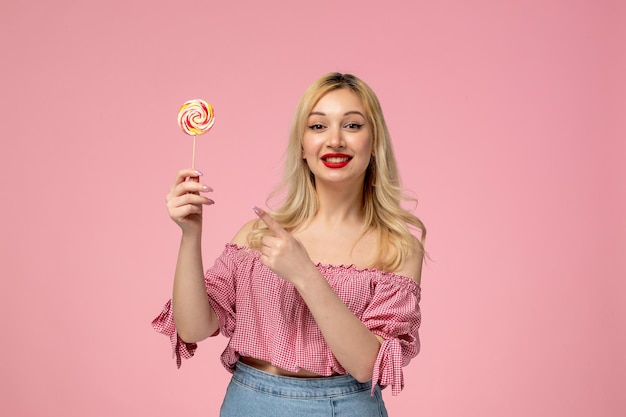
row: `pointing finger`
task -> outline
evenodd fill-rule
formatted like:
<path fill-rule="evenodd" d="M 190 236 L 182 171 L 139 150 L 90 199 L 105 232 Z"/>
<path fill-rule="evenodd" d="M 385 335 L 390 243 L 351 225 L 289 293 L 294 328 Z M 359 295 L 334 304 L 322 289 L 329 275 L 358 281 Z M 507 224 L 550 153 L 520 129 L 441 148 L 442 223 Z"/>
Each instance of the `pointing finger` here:
<path fill-rule="evenodd" d="M 277 236 L 282 236 L 288 234 L 275 220 L 266 212 L 262 209 L 255 206 L 253 209 L 257 215 L 267 226 L 269 230 Z"/>

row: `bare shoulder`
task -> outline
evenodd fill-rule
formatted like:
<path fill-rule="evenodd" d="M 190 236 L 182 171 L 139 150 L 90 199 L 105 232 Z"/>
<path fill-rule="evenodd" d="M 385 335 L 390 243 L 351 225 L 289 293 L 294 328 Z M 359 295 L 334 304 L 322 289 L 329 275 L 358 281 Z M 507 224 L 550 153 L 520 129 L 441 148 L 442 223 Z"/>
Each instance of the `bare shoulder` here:
<path fill-rule="evenodd" d="M 231 243 L 235 244 L 239 246 L 247 246 L 248 244 L 247 238 L 249 234 L 254 228 L 254 226 L 259 219 L 252 219 L 244 224 L 231 240 Z"/>
<path fill-rule="evenodd" d="M 421 282 L 421 274 L 424 255 L 421 247 L 420 243 L 416 237 L 413 237 L 413 244 L 410 252 L 398 269 L 394 272 L 400 275 L 408 277 L 414 279 L 419 285 Z"/>

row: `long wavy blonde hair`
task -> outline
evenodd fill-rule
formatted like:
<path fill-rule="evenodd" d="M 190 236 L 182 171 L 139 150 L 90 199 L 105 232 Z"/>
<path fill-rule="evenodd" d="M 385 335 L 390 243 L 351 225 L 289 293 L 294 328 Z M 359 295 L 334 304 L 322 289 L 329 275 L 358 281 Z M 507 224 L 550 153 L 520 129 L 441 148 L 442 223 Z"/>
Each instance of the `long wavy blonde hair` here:
<path fill-rule="evenodd" d="M 350 74 L 330 73 L 318 79 L 307 89 L 297 105 L 292 124 L 286 156 L 286 167 L 282 181 L 268 199 L 284 194 L 283 205 L 271 214 L 282 227 L 290 231 L 307 224 L 317 212 L 319 203 L 315 185 L 315 178 L 302 156 L 302 140 L 310 113 L 321 97 L 333 90 L 345 88 L 357 94 L 363 103 L 373 139 L 373 157 L 367 169 L 364 180 L 362 205 L 365 219 L 361 236 L 371 230 L 378 234 L 379 255 L 372 267 L 385 271 L 396 271 L 414 248 L 414 241 L 409 225 L 419 230 L 419 251 L 424 251 L 423 243 L 426 235 L 426 230 L 420 219 L 401 206 L 401 201 L 416 201 L 402 193 L 396 161 L 393 152 L 388 131 L 379 101 L 370 87 L 358 78 Z M 260 249 L 262 237 L 268 233 L 267 227 L 260 220 L 254 226 L 248 237 L 248 243 L 251 248 Z"/>

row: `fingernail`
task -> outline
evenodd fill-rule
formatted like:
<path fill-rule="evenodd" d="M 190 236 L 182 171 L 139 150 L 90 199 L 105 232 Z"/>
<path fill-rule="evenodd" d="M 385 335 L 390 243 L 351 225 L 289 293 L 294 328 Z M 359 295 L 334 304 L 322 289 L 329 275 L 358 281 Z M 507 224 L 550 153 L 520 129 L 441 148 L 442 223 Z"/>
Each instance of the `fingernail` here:
<path fill-rule="evenodd" d="M 202 188 L 202 190 L 208 192 L 212 192 L 213 190 L 212 188 L 206 185 L 203 185 Z"/>
<path fill-rule="evenodd" d="M 255 207 L 254 205 L 253 210 L 257 215 L 260 215 L 262 212 L 262 210 L 256 206 Z"/>
<path fill-rule="evenodd" d="M 203 174 L 202 172 L 198 170 L 194 170 L 194 173 L 200 176 L 204 175 Z"/>
<path fill-rule="evenodd" d="M 209 199 L 208 200 L 208 205 L 212 205 L 216 203 L 212 200 L 210 199 Z"/>

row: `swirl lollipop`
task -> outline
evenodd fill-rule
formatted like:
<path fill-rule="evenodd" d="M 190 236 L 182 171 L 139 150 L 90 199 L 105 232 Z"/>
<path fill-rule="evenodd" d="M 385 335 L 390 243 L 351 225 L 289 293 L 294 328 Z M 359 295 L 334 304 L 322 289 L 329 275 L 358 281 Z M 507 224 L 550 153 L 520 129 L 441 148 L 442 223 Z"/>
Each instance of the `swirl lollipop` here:
<path fill-rule="evenodd" d="M 178 124 L 184 132 L 194 138 L 193 143 L 192 168 L 193 169 L 195 165 L 196 136 L 201 135 L 209 131 L 213 126 L 215 118 L 213 109 L 211 105 L 201 99 L 194 99 L 184 103 L 179 110 L 178 115 Z"/>

